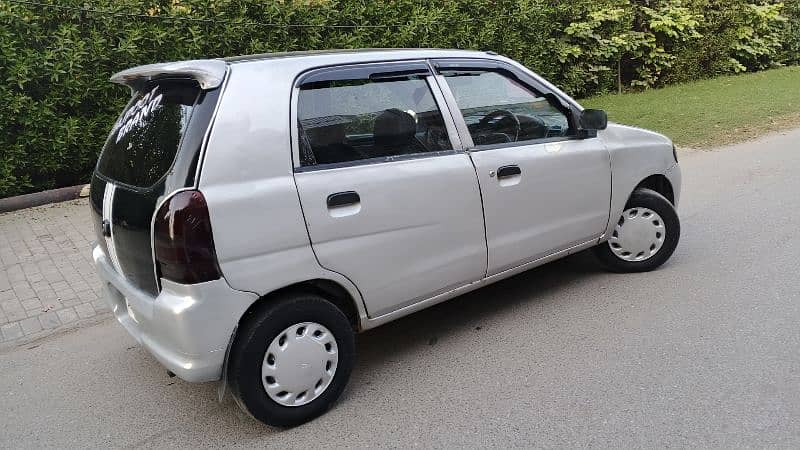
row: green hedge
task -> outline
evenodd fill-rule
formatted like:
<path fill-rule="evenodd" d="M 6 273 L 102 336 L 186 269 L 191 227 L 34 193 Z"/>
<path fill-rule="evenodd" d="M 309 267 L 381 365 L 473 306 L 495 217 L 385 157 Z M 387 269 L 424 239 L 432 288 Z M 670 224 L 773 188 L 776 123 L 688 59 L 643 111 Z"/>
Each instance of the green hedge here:
<path fill-rule="evenodd" d="M 303 49 L 376 47 L 428 47 L 490 49 L 519 60 L 574 95 L 584 96 L 622 89 L 640 89 L 727 73 L 758 70 L 783 63 L 798 63 L 800 47 L 800 0 L 785 3 L 757 0 L 490 0 L 386 1 L 315 0 L 301 2 L 249 0 L 38 0 L 34 1 L 0 0 L 0 191 L 0 197 L 86 182 L 106 135 L 129 94 L 127 89 L 108 83 L 110 74 L 128 67 L 152 62 Z"/>

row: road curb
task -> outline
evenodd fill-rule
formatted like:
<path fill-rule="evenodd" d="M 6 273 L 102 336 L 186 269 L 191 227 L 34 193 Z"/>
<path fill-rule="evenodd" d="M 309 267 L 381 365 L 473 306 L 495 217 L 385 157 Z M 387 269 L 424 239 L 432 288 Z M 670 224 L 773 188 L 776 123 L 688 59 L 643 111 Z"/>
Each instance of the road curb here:
<path fill-rule="evenodd" d="M 0 199 L 0 213 L 9 212 L 47 204 L 67 201 L 76 199 L 89 194 L 81 195 L 85 188 L 87 188 L 84 192 L 88 193 L 88 185 L 81 185 L 73 186 L 40 192 L 22 195 Z"/>

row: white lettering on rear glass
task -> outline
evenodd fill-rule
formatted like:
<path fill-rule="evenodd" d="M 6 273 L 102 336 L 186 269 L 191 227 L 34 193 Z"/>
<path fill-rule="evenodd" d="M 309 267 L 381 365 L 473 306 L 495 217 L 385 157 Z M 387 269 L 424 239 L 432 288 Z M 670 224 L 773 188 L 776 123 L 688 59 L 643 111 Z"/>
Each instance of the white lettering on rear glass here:
<path fill-rule="evenodd" d="M 148 117 L 161 106 L 163 95 L 158 92 L 159 88 L 157 85 L 127 110 L 117 123 L 116 130 L 116 141 L 117 143 L 129 132 L 142 126 Z"/>

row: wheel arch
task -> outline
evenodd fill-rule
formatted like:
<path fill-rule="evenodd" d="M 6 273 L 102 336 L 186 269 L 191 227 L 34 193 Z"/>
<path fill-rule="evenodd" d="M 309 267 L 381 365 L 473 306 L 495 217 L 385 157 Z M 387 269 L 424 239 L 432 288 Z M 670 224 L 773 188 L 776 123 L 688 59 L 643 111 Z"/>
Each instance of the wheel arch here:
<path fill-rule="evenodd" d="M 663 173 L 657 172 L 655 167 L 652 167 L 647 170 L 642 170 L 636 175 L 617 178 L 613 183 L 612 188 L 612 195 L 607 225 L 605 231 L 598 241 L 600 244 L 612 231 L 619 214 L 621 214 L 633 194 L 637 189 L 644 188 L 650 189 L 665 197 L 673 206 L 676 206 L 676 192 L 669 178 Z"/>
<path fill-rule="evenodd" d="M 279 288 L 261 296 L 247 308 L 238 321 L 240 325 L 255 313 L 264 303 L 272 301 L 279 297 L 288 293 L 311 293 L 319 295 L 332 303 L 340 310 L 344 313 L 356 333 L 362 329 L 362 314 L 358 306 L 357 301 L 344 286 L 333 280 L 322 278 L 316 278 L 298 282 Z"/>
<path fill-rule="evenodd" d="M 633 192 L 640 188 L 647 188 L 659 193 L 663 196 L 674 206 L 675 204 L 675 198 L 673 186 L 667 177 L 662 174 L 654 174 L 645 178 L 636 185 L 633 190 L 628 194 L 628 200 L 633 193 Z"/>

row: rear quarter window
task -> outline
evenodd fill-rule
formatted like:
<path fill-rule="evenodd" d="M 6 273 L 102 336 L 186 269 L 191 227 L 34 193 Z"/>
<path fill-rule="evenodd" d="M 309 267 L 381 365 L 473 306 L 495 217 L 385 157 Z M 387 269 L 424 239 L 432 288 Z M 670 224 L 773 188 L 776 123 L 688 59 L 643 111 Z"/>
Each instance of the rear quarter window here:
<path fill-rule="evenodd" d="M 165 81 L 151 86 L 135 94 L 115 124 L 105 144 L 98 161 L 97 172 L 102 176 L 115 182 L 139 188 L 148 188 L 155 184 L 168 173 L 173 164 L 201 90 L 196 83 L 183 81 Z"/>

